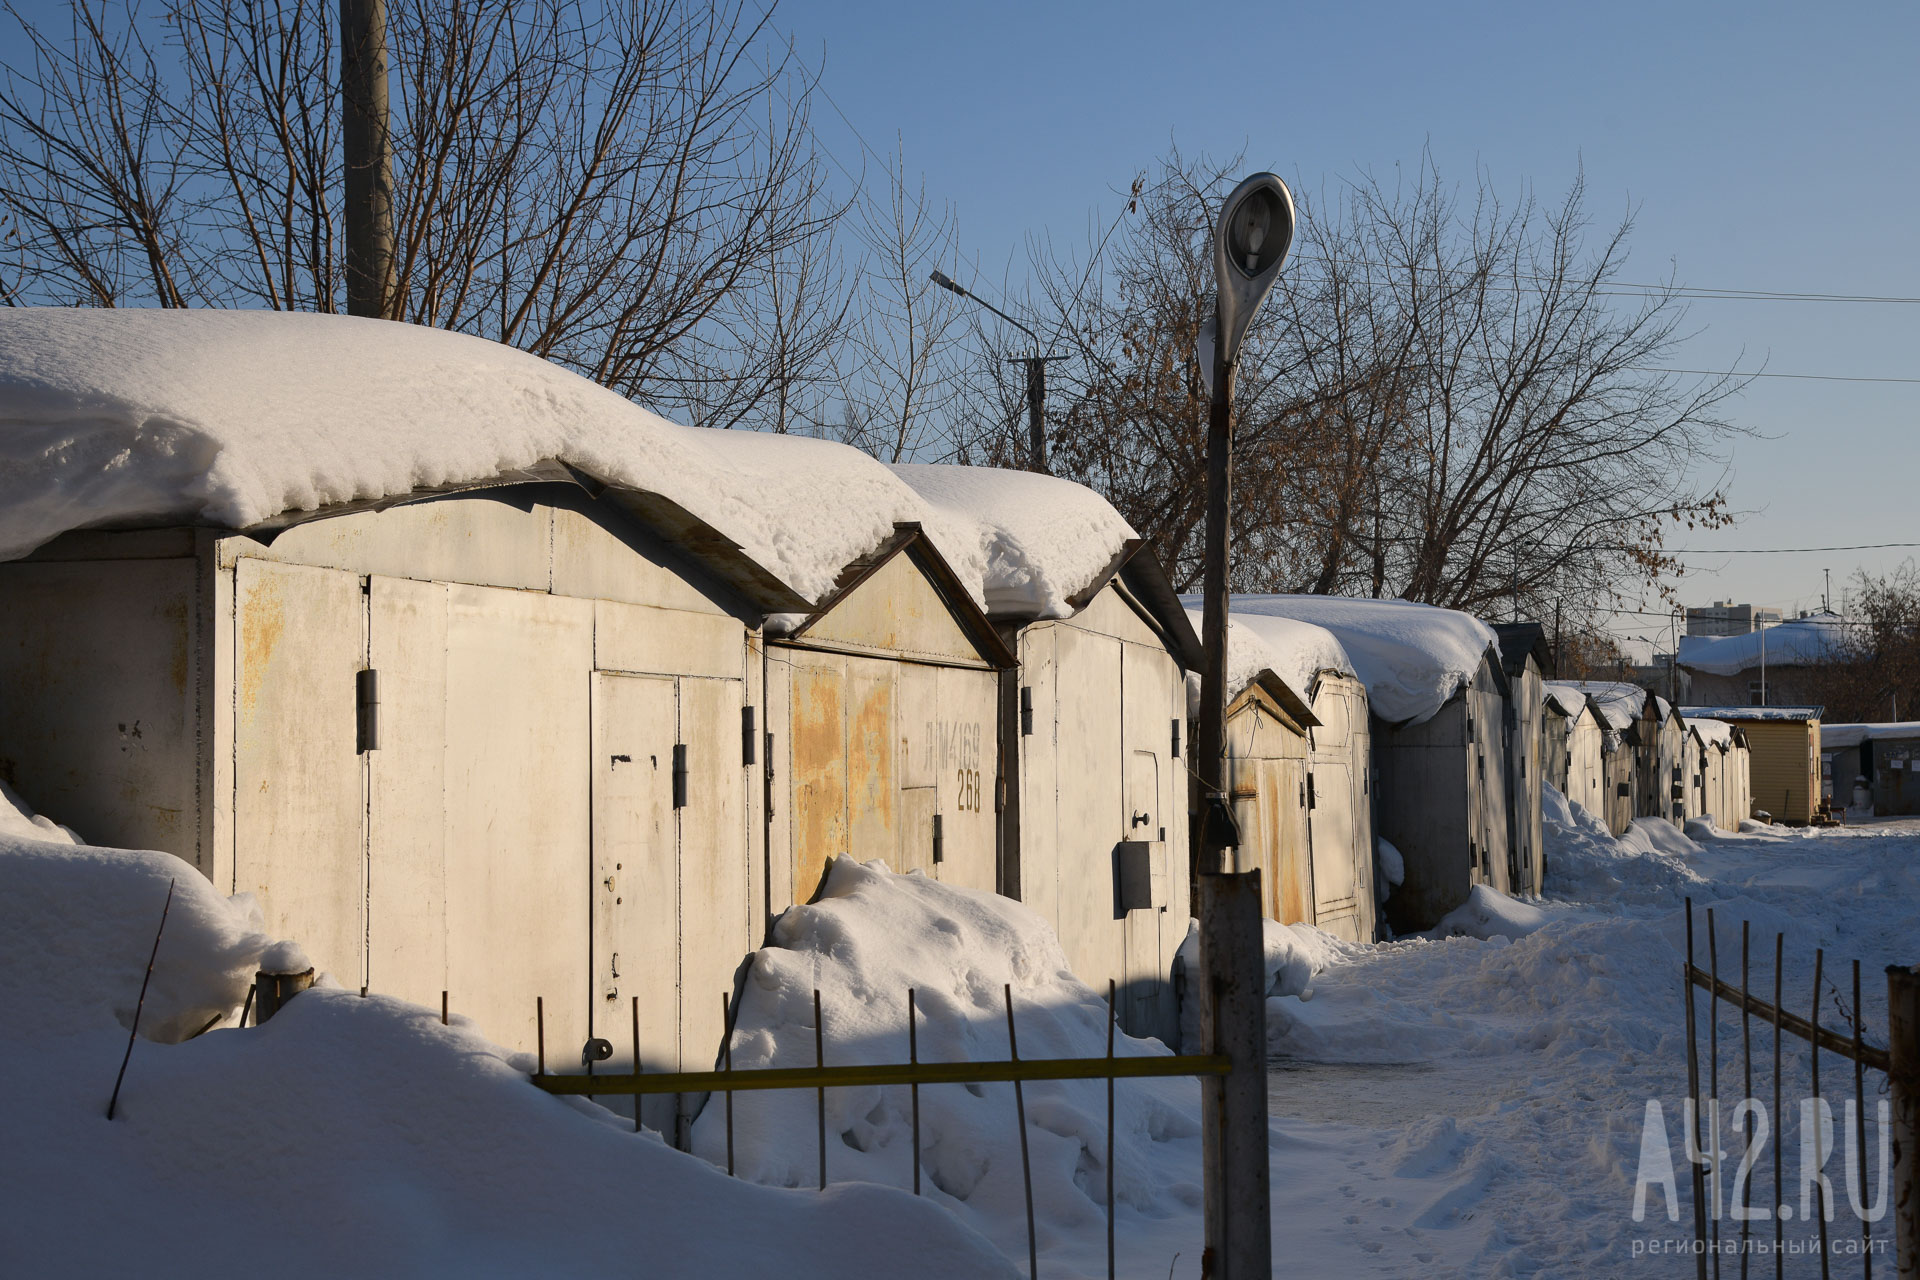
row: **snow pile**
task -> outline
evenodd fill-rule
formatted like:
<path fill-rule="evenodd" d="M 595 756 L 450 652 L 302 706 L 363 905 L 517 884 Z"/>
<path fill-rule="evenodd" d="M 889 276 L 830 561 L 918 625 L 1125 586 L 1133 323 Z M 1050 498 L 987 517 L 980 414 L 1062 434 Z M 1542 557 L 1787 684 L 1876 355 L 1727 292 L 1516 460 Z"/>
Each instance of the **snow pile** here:
<path fill-rule="evenodd" d="M 956 530 L 971 530 L 972 543 L 963 549 L 965 560 L 983 565 L 985 606 L 991 614 L 1029 619 L 1069 617 L 1074 611 L 1068 600 L 1086 589 L 1137 534 L 1103 496 L 1084 486 L 1042 474 L 993 468 L 901 463 L 889 469 Z"/>
<path fill-rule="evenodd" d="M 1481 621 L 1465 613 L 1406 601 L 1307 595 L 1248 595 L 1233 597 L 1231 609 L 1239 615 L 1271 615 L 1314 624 L 1333 632 L 1368 691 L 1371 711 L 1390 724 L 1419 723 L 1432 717 L 1472 678 L 1490 649 L 1498 647 L 1494 632 Z"/>
<path fill-rule="evenodd" d="M 1822 749 L 1828 751 L 1845 749 L 1857 746 L 1864 742 L 1891 739 L 1920 739 L 1920 722 L 1881 722 L 1883 723 L 1822 724 L 1820 734 Z"/>
<path fill-rule="evenodd" d="M 1336 962 L 1365 950 L 1363 946 L 1334 937 L 1309 924 L 1262 921 L 1266 996 L 1270 1001 L 1291 997 L 1307 1002 L 1313 998 L 1312 979 Z M 1204 1052 L 1199 1039 L 1199 1001 L 1187 1000 L 1181 1008 L 1181 1035 L 1184 1052 Z M 1177 963 L 1190 978 L 1200 972 L 1198 921 L 1191 924 L 1178 953 Z"/>
<path fill-rule="evenodd" d="M 1059 943 L 1041 917 L 1010 899 L 843 858 L 835 860 L 820 898 L 781 916 L 770 946 L 755 954 L 742 993 L 732 1051 L 734 1068 L 809 1066 L 815 1062 L 814 991 L 820 992 L 827 1064 L 908 1062 L 908 990 L 915 992 L 920 1061 L 996 1061 L 1010 1057 L 1005 987 L 1011 985 L 1020 1056 L 1027 1058 L 1101 1056 L 1107 1051 L 1106 1001 L 1073 976 Z M 1011 1084 L 923 1086 L 918 1093 L 924 1195 L 993 1240 L 1010 1256 L 1025 1257 L 1026 1231 L 1019 1130 Z M 1025 1085 L 1025 1102 L 1043 1272 L 1054 1248 L 1104 1244 L 1106 1085 L 1092 1080 Z M 1198 1197 L 1198 1091 L 1191 1079 L 1129 1081 L 1117 1091 L 1115 1184 L 1122 1241 L 1131 1215 L 1160 1217 L 1188 1211 Z M 831 1089 L 826 1097 L 828 1179 L 913 1187 L 912 1100 L 907 1086 Z M 808 1091 L 739 1094 L 734 1102 L 735 1166 L 742 1177 L 779 1186 L 812 1186 L 818 1178 L 815 1095 Z M 726 1159 L 725 1107 L 709 1104 L 694 1127 L 693 1150 L 719 1164 Z M 1117 1056 L 1165 1055 L 1164 1045 L 1115 1036 Z M 1164 1274 L 1165 1258 L 1147 1270 Z"/>
<path fill-rule="evenodd" d="M 1689 635 L 1680 637 L 1677 661 L 1680 666 L 1709 674 L 1732 676 L 1765 663 L 1777 667 L 1804 666 L 1848 659 L 1854 653 L 1852 630 L 1846 620 L 1828 611 L 1742 635 L 1720 637 Z"/>
<path fill-rule="evenodd" d="M 1337 638 L 1327 629 L 1279 615 L 1240 611 L 1241 597 L 1232 597 L 1229 605 L 1227 691 L 1230 698 L 1247 687 L 1264 670 L 1271 670 L 1305 700 L 1310 698 L 1318 675 L 1325 670 L 1353 676 L 1355 667 Z M 1204 635 L 1202 597 L 1196 594 L 1180 597 L 1196 633 Z M 1197 688 L 1197 672 L 1190 680 Z"/>
<path fill-rule="evenodd" d="M 1496 937 L 1518 939 L 1536 931 L 1547 923 L 1548 917 L 1540 908 L 1513 898 L 1485 885 L 1474 885 L 1470 891 L 1467 901 L 1442 918 L 1431 931 L 1431 937 L 1463 936 L 1486 940 Z"/>
<path fill-rule="evenodd" d="M 1383 837 L 1376 837 L 1376 864 L 1380 873 L 1378 877 L 1380 899 L 1383 903 L 1392 890 L 1403 883 L 1405 878 L 1404 857 L 1396 847 Z"/>
<path fill-rule="evenodd" d="M 935 1207 L 889 1189 L 847 1184 L 822 1194 L 777 1191 L 735 1181 L 582 1101 L 548 1097 L 525 1079 L 532 1063 L 485 1042 L 457 1016 L 444 1028 L 436 1011 L 330 988 L 300 994 L 263 1027 L 192 1034 L 211 1020 L 231 1021 L 266 942 L 248 899 L 222 899 L 192 867 L 169 855 L 73 846 L 0 832 L 0 1024 L 8 1029 L 0 1086 L 9 1101 L 0 1152 L 0 1257 L 13 1275 L 272 1275 L 315 1280 L 346 1275 L 617 1275 L 723 1275 L 959 1277 L 1014 1274 L 990 1244 Z M 103 1118 L 171 880 L 175 889 L 115 1121 Z"/>
<path fill-rule="evenodd" d="M 1598 901 L 1637 902 L 1677 900 L 1699 877 L 1687 864 L 1685 858 L 1700 848 L 1663 820 L 1634 820 L 1625 835 L 1616 840 L 1601 820 L 1548 784 L 1542 787 L 1543 845 L 1547 870 L 1547 889 L 1552 896 Z"/>
<path fill-rule="evenodd" d="M 0 837 L 9 836 L 32 840 L 40 840 L 71 844 L 82 843 L 74 832 L 33 811 L 4 781 L 0 779 Z"/>

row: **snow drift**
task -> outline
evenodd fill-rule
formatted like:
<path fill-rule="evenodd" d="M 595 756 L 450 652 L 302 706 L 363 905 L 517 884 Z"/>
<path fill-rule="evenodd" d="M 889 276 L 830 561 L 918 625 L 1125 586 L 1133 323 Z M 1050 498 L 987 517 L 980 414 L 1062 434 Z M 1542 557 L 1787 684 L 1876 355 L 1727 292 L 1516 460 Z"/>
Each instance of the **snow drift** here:
<path fill-rule="evenodd" d="M 0 832 L 0 1020 L 9 1037 L 0 1061 L 0 1199 L 0 1270 L 19 1275 L 270 1275 L 316 1279 L 350 1275 L 725 1275 L 954 1277 L 1011 1276 L 1014 1270 L 985 1240 L 930 1203 L 872 1184 L 788 1193 L 737 1181 L 582 1102 L 549 1097 L 526 1080 L 532 1062 L 487 1043 L 460 1018 L 443 1028 L 436 1011 L 330 988 L 302 993 L 262 1027 L 192 1034 L 211 1020 L 230 1021 L 266 940 L 248 899 L 222 899 L 194 868 L 169 855 L 94 848 Z M 174 897 L 115 1121 L 103 1118 L 170 880 Z"/>
<path fill-rule="evenodd" d="M 921 1061 L 1005 1060 L 1010 1056 L 1004 987 L 1011 985 L 1020 1056 L 1030 1058 L 1102 1056 L 1106 1050 L 1107 1003 L 1070 973 L 1061 947 L 1041 917 L 1009 899 L 842 858 L 834 862 L 819 900 L 787 910 L 775 928 L 772 945 L 755 954 L 742 993 L 733 1045 L 734 1068 L 811 1066 L 815 1060 L 813 992 L 820 991 L 827 1064 L 908 1062 L 908 989 L 914 989 Z M 1011 1084 L 922 1086 L 919 1095 L 923 1193 L 1017 1257 L 1026 1254 L 1026 1230 L 1019 1130 Z M 1103 1238 L 1106 1130 L 1104 1081 L 1026 1084 L 1025 1102 L 1043 1272 L 1051 1243 Z M 1198 1198 L 1198 1089 L 1191 1079 L 1124 1081 L 1117 1090 L 1115 1188 L 1126 1240 L 1125 1212 L 1160 1217 L 1189 1210 Z M 828 1179 L 913 1187 L 912 1104 L 908 1087 L 835 1088 L 826 1092 Z M 737 1094 L 734 1104 L 735 1166 L 743 1177 L 778 1186 L 811 1186 L 818 1178 L 815 1097 L 808 1091 Z M 725 1160 L 725 1114 L 715 1100 L 694 1126 L 693 1150 L 720 1164 Z M 1126 1057 L 1169 1053 L 1159 1042 L 1116 1034 L 1115 1054 Z"/>

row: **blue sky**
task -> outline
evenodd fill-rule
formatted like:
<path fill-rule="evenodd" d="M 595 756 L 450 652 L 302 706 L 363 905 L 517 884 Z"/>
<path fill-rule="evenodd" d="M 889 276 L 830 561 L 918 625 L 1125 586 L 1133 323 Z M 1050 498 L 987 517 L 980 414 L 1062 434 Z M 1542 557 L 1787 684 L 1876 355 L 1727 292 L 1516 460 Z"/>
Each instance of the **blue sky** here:
<path fill-rule="evenodd" d="M 1508 193 L 1528 182 L 1552 198 L 1584 164 L 1592 212 L 1603 221 L 1637 209 L 1629 280 L 1659 279 L 1672 269 L 1682 283 L 1727 288 L 1920 297 L 1915 208 L 1920 207 L 1920 5 L 1517 5 L 898 3 L 786 0 L 775 16 L 806 57 L 824 60 L 824 87 L 867 143 L 884 152 L 903 145 L 908 171 L 959 212 L 964 246 L 988 283 L 1022 269 L 1028 234 L 1078 241 L 1119 208 L 1113 192 L 1177 141 L 1185 151 L 1234 152 L 1311 190 L 1367 168 L 1386 175 L 1430 145 L 1445 174 L 1468 179 L 1478 164 Z M 1737 528 L 1675 544 L 1718 549 L 1918 541 L 1920 385 L 1760 380 L 1731 409 L 1738 422 L 1768 437 L 1739 444 L 1730 480 L 1734 505 L 1751 512 Z M 1737 359 L 1778 372 L 1920 378 L 1920 305 L 1697 301 L 1686 366 L 1721 370 Z M 1690 603 L 1728 597 L 1793 607 L 1817 607 L 1825 567 L 1838 587 L 1859 565 L 1882 571 L 1910 552 L 1695 557 L 1681 593 Z M 853 167 L 862 144 L 825 102 L 817 120 L 831 153 Z"/>

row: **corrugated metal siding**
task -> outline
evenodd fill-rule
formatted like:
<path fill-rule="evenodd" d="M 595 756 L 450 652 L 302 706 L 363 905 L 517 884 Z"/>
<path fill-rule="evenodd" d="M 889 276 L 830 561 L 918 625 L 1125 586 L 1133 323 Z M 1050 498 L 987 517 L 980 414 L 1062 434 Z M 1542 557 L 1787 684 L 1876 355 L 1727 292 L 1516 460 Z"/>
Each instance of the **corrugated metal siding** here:
<path fill-rule="evenodd" d="M 1819 746 L 1817 722 L 1752 721 L 1741 724 L 1750 746 L 1751 804 L 1772 814 L 1776 822 L 1803 823 L 1810 822 L 1814 798 L 1818 793 Z"/>

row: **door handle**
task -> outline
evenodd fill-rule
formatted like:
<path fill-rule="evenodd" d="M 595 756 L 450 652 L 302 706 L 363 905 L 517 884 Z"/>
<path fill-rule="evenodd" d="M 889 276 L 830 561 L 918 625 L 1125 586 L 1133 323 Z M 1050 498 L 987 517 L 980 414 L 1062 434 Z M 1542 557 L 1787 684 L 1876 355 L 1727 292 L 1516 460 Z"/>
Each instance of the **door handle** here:
<path fill-rule="evenodd" d="M 1151 825 L 1152 819 L 1150 814 L 1136 811 L 1132 813 L 1130 824 L 1130 828 Z"/>

